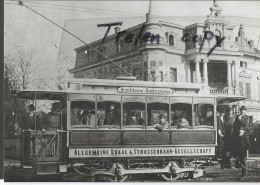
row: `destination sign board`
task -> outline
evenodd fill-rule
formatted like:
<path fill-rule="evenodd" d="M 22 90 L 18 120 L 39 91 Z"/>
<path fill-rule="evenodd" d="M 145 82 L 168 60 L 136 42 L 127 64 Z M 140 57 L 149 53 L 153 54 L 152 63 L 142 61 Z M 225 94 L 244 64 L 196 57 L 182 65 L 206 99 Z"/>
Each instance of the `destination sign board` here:
<path fill-rule="evenodd" d="M 138 157 L 157 156 L 204 156 L 215 155 L 215 148 L 213 147 L 166 147 L 144 148 L 140 148 L 134 147 L 136 148 L 70 148 L 69 151 L 69 157 L 71 158 L 75 158 L 96 157 Z"/>
<path fill-rule="evenodd" d="M 151 88 L 135 87 L 119 87 L 118 90 L 119 93 L 123 93 L 138 94 L 167 94 L 165 95 L 169 94 L 173 94 L 175 91 L 169 88 Z"/>

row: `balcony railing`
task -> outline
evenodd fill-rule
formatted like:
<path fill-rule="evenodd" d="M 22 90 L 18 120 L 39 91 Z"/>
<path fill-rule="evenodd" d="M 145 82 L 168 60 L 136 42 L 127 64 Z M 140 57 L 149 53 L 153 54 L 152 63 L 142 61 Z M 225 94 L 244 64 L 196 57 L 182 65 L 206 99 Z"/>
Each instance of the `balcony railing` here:
<path fill-rule="evenodd" d="M 210 94 L 217 95 L 228 95 L 228 90 L 226 89 L 221 89 L 211 88 L 210 90 Z"/>
<path fill-rule="evenodd" d="M 242 96 L 242 94 L 240 90 L 234 88 L 228 89 L 227 87 L 222 89 L 215 88 L 211 88 L 209 89 L 210 93 L 210 94 L 215 95 L 225 96 L 230 95 L 228 96 L 232 95 L 230 96 L 235 95 Z"/>

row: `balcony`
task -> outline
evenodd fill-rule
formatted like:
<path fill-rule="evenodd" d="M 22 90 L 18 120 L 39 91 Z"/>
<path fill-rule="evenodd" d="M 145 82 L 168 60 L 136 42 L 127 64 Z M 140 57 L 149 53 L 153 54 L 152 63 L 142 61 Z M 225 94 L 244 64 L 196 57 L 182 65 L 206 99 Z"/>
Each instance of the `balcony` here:
<path fill-rule="evenodd" d="M 242 96 L 242 95 L 239 89 L 224 87 L 226 88 L 221 89 L 215 88 L 210 88 L 209 90 L 211 95 L 226 96 L 234 96 L 232 95 L 238 96 Z"/>

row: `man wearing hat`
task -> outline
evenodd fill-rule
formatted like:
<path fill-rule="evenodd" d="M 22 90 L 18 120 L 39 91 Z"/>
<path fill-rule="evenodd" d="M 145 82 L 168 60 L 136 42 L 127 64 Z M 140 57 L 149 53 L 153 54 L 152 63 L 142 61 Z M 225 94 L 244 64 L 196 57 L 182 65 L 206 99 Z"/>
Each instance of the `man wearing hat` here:
<path fill-rule="evenodd" d="M 234 149 L 237 160 L 236 161 L 236 167 L 239 167 L 239 163 L 242 169 L 242 176 L 245 176 L 247 172 L 246 169 L 246 162 L 247 150 L 249 149 L 250 145 L 248 132 L 249 126 L 249 120 L 250 122 L 249 116 L 246 115 L 246 110 L 247 110 L 245 106 L 242 106 L 240 109 L 241 114 L 237 116 L 234 123 L 233 127 L 234 133 Z"/>
<path fill-rule="evenodd" d="M 22 130 L 29 130 L 27 129 L 32 130 L 41 130 L 42 128 L 42 126 L 40 122 L 40 116 L 35 111 L 35 106 L 32 104 L 31 103 L 28 107 L 28 114 L 25 115 L 24 122 L 22 126 Z M 35 127 L 36 125 L 36 129 Z"/>
<path fill-rule="evenodd" d="M 128 125 L 139 125 L 139 122 L 138 121 L 136 112 L 132 111 L 130 114 L 130 119 L 129 117 Z"/>

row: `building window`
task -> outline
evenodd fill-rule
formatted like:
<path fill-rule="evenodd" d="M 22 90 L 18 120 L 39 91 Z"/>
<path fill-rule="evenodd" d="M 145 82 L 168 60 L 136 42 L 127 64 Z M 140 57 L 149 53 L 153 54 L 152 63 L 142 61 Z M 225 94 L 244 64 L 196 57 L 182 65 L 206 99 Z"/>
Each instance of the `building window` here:
<path fill-rule="evenodd" d="M 217 43 L 217 47 L 221 47 L 221 36 L 215 36 L 216 38 Z"/>
<path fill-rule="evenodd" d="M 243 96 L 244 95 L 243 90 L 243 83 L 241 82 L 239 82 L 240 94 Z"/>
<path fill-rule="evenodd" d="M 247 68 L 247 62 L 244 62 L 244 67 Z"/>
<path fill-rule="evenodd" d="M 171 82 L 177 82 L 177 69 L 175 68 L 170 68 L 170 78 Z"/>
<path fill-rule="evenodd" d="M 243 67 L 243 61 L 240 61 L 240 67 Z"/>
<path fill-rule="evenodd" d="M 160 81 L 163 82 L 163 72 L 161 71 L 159 72 L 160 76 Z"/>
<path fill-rule="evenodd" d="M 169 45 L 175 46 L 174 45 L 174 37 L 175 36 L 171 35 L 169 37 Z"/>
<path fill-rule="evenodd" d="M 152 81 L 155 81 L 156 77 L 155 76 L 155 71 L 151 71 L 151 77 Z"/>
<path fill-rule="evenodd" d="M 148 77 L 147 71 L 144 71 L 143 74 L 143 81 L 147 81 L 147 75 Z"/>
<path fill-rule="evenodd" d="M 140 77 L 139 73 L 138 68 L 134 68 L 133 71 L 133 76 L 135 76 L 138 81 Z"/>
<path fill-rule="evenodd" d="M 251 99 L 251 92 L 250 87 L 250 83 L 246 83 L 245 86 L 246 84 L 246 89 L 245 87 L 246 93 L 246 97 L 249 99 Z"/>

